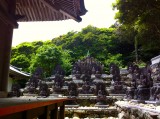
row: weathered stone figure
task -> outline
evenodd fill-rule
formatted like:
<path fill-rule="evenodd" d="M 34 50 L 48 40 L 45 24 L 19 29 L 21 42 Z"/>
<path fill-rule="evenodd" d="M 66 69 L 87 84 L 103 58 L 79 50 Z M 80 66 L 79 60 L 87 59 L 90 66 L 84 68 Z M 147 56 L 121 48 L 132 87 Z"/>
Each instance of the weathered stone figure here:
<path fill-rule="evenodd" d="M 136 86 L 136 78 L 132 75 L 134 75 L 134 67 L 133 63 L 128 63 L 128 65 L 127 69 L 129 73 L 130 77 L 131 75 L 131 79 L 132 79 L 129 87 L 127 87 L 126 94 L 126 98 L 129 99 L 134 99 L 134 97 Z"/>
<path fill-rule="evenodd" d="M 26 84 L 26 86 L 24 90 L 25 93 L 36 94 L 38 93 L 38 86 L 41 81 L 42 81 L 43 77 L 43 72 L 42 68 L 38 67 L 38 69 L 37 67 L 34 73 L 33 73 L 30 79 Z"/>
<path fill-rule="evenodd" d="M 57 93 L 62 93 L 62 90 L 61 90 L 63 86 L 64 82 L 63 78 L 64 79 L 65 72 L 60 65 L 57 65 L 53 73 L 53 75 L 54 79 L 53 77 L 54 83 L 53 88 L 53 92 L 59 94 Z"/>
<path fill-rule="evenodd" d="M 150 100 L 156 100 L 160 101 L 160 71 L 159 73 L 160 69 L 160 65 L 158 65 L 157 69 L 156 67 L 157 71 L 155 72 L 159 72 L 154 74 L 158 76 L 154 76 L 153 75 L 154 79 L 153 87 L 150 88 Z M 156 79 L 155 80 L 155 78 L 156 78 Z"/>
<path fill-rule="evenodd" d="M 97 101 L 96 105 L 105 105 L 106 103 L 106 97 L 108 94 L 108 93 L 105 88 L 106 88 L 105 84 L 101 82 L 100 82 L 96 84 L 96 89 Z"/>
<path fill-rule="evenodd" d="M 48 87 L 48 86 L 45 82 L 41 82 L 39 92 L 40 97 L 41 96 L 48 97 L 50 94 Z"/>
<path fill-rule="evenodd" d="M 58 74 L 55 75 L 54 84 L 54 89 L 61 89 L 63 85 L 63 81 L 62 77 Z"/>
<path fill-rule="evenodd" d="M 118 66 L 113 63 L 111 63 L 110 66 L 110 73 L 113 75 L 111 84 L 110 88 L 110 92 L 116 94 L 124 94 L 125 92 L 124 85 L 123 87 L 123 82 L 121 80 L 120 71 Z"/>
<path fill-rule="evenodd" d="M 94 92 L 94 88 L 91 88 L 90 83 L 86 81 L 85 81 L 83 85 L 82 84 L 82 89 L 81 93 L 84 94 L 93 94 Z"/>
<path fill-rule="evenodd" d="M 138 77 L 136 77 L 137 79 L 136 78 L 137 84 L 137 89 L 135 91 L 135 99 L 140 100 L 149 100 L 150 96 L 150 92 L 149 94 L 150 90 L 150 86 L 152 85 L 150 75 L 149 77 L 150 73 L 150 70 L 148 70 L 148 66 L 147 66 L 143 68 L 138 70 L 137 72 L 136 70 L 136 74 L 138 71 Z"/>
<path fill-rule="evenodd" d="M 78 93 L 77 86 L 74 82 L 70 82 L 68 87 L 68 91 L 69 95 L 68 93 L 69 97 L 74 97 L 78 96 Z"/>
<path fill-rule="evenodd" d="M 11 90 L 10 94 L 9 92 L 9 97 L 19 97 L 23 94 L 20 92 L 20 85 L 18 84 L 13 84 Z"/>

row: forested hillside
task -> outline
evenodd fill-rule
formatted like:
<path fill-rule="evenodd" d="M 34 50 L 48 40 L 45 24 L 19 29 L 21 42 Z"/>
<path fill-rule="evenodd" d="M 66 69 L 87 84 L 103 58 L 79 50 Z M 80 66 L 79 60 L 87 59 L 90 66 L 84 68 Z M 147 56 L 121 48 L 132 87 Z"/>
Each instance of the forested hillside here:
<path fill-rule="evenodd" d="M 81 30 L 80 32 L 71 31 L 66 34 L 45 42 L 39 41 L 29 43 L 26 42 L 12 48 L 11 60 L 11 64 L 18 67 L 22 68 L 24 71 L 31 72 L 38 66 L 43 68 L 46 73 L 45 76 L 50 76 L 53 71 L 53 70 L 57 64 L 61 64 L 64 69 L 65 69 L 66 73 L 66 74 L 70 74 L 71 68 L 73 63 L 84 57 L 89 53 L 89 55 L 95 58 L 101 62 L 105 65 L 105 70 L 107 71 L 111 62 L 115 62 L 117 64 L 122 67 L 127 65 L 128 61 L 135 62 L 135 51 L 134 42 L 131 40 L 125 40 L 120 36 L 117 33 L 117 27 L 113 26 L 109 28 L 98 28 L 91 26 L 89 26 Z M 145 58 L 145 61 L 150 60 L 149 58 Z M 138 60 L 142 62 L 141 58 Z"/>
<path fill-rule="evenodd" d="M 23 69 L 24 71 L 31 72 L 38 66 L 43 68 L 46 73 L 45 76 L 50 76 L 50 75 L 57 64 L 61 64 L 65 70 L 66 74 L 70 74 L 71 68 L 73 63 L 84 57 L 88 54 L 103 63 L 107 72 L 110 63 L 113 62 L 122 67 L 126 66 L 128 62 L 134 62 L 140 64 L 147 62 L 153 57 L 160 54 L 160 1 L 156 0 L 118 0 L 113 4 L 113 8 L 119 10 L 116 14 L 115 19 L 117 19 L 117 22 L 109 28 L 97 28 L 93 26 L 88 26 L 79 32 L 73 31 L 69 32 L 66 34 L 53 39 L 52 40 L 43 42 L 41 41 L 29 43 L 23 43 L 17 46 L 12 48 L 11 60 L 11 64 L 18 67 Z"/>
<path fill-rule="evenodd" d="M 11 60 L 11 64 L 21 68 L 25 71 L 31 72 L 38 66 L 42 67 L 46 73 L 45 75 L 48 76 L 50 75 L 57 64 L 61 64 L 66 71 L 67 74 L 69 74 L 71 70 L 72 64 L 78 60 L 86 56 L 88 52 L 92 57 L 93 57 L 102 62 L 105 66 L 105 69 L 107 72 L 108 66 L 111 62 L 115 62 L 117 64 L 122 67 L 127 65 L 128 62 L 135 62 L 139 64 L 145 62 L 149 61 L 153 57 L 160 54 L 160 19 L 160 0 L 147 0 L 149 1 L 143 0 L 118 0 L 113 4 L 113 8 L 118 10 L 114 18 L 117 19 L 117 22 L 109 28 L 98 28 L 91 26 L 86 27 L 79 32 L 73 31 L 69 32 L 66 34 L 53 39 L 52 40 L 43 42 L 41 41 L 29 43 L 23 43 L 17 46 L 12 48 Z"/>

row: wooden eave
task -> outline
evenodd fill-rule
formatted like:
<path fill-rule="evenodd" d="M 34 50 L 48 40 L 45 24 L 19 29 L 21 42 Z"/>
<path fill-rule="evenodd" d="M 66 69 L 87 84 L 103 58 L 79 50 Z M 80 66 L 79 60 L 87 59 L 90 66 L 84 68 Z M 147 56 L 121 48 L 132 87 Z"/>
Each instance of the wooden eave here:
<path fill-rule="evenodd" d="M 11 1 L 9 5 L 5 0 L 1 0 L 0 5 L 0 18 L 5 24 L 10 25 L 15 28 L 19 27 L 18 26 L 16 19 L 14 17 L 14 12 L 15 8 L 13 7 L 14 5 L 13 6 L 10 4 L 14 4 L 14 1 Z"/>
<path fill-rule="evenodd" d="M 10 66 L 9 75 L 14 77 L 16 79 L 27 79 L 31 76 L 30 75 L 21 71 L 20 71 L 14 67 L 12 66 Z"/>
<path fill-rule="evenodd" d="M 60 20 L 73 19 L 79 22 L 80 20 L 81 22 L 81 18 L 80 16 L 85 14 L 87 11 L 84 6 L 84 0 L 16 0 L 16 12 L 17 20 L 20 21 L 24 22 L 29 21 L 55 21 Z"/>

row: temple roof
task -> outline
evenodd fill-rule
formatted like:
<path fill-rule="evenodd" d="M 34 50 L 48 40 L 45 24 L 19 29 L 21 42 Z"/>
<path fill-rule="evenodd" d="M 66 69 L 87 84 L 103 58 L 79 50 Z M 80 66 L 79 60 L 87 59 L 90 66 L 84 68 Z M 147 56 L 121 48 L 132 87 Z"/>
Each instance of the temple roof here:
<path fill-rule="evenodd" d="M 85 8 L 84 4 L 84 0 L 16 0 L 16 10 L 17 20 L 20 21 L 26 22 L 27 21 L 55 21 L 60 20 L 73 19 L 79 22 L 82 20 L 80 16 L 84 15 L 87 11 Z"/>
<path fill-rule="evenodd" d="M 15 77 L 25 78 L 29 78 L 30 76 L 31 75 L 25 72 L 20 71 L 19 68 L 18 68 L 14 66 L 10 65 L 9 75 L 11 75 Z"/>

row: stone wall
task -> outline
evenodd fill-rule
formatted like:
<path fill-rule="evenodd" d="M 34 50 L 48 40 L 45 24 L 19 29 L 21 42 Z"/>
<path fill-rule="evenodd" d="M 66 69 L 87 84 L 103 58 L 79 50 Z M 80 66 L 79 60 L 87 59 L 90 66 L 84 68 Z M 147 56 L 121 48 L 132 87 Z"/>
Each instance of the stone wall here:
<path fill-rule="evenodd" d="M 115 104 L 117 109 L 119 113 L 118 117 L 120 117 L 117 119 L 160 119 L 160 106 L 155 106 L 151 104 L 147 104 L 135 103 L 128 101 L 117 101 Z"/>

